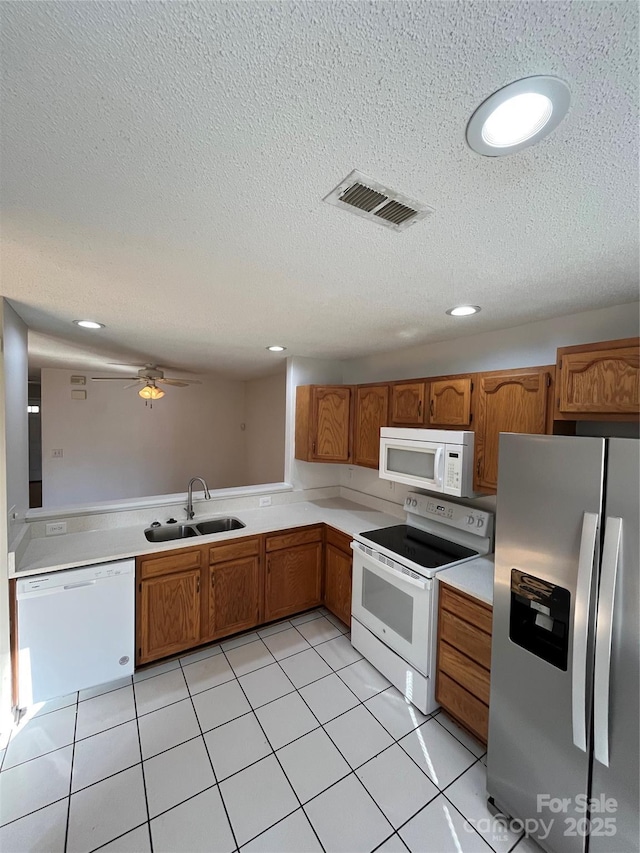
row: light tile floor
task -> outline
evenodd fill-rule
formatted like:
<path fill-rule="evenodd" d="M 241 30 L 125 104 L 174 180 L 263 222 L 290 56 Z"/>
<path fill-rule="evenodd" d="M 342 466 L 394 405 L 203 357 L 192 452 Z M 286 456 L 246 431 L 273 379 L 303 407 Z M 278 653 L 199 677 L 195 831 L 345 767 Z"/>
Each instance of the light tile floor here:
<path fill-rule="evenodd" d="M 98 849 L 112 853 L 234 853 L 359 852 L 465 853 L 469 851 L 533 853 L 532 842 L 508 831 L 492 832 L 485 800 L 484 748 L 441 712 L 425 718 L 351 647 L 345 626 L 321 608 L 141 671 L 130 678 L 58 699 L 27 713 L 0 758 L 0 849 L 5 853 L 84 853 Z"/>

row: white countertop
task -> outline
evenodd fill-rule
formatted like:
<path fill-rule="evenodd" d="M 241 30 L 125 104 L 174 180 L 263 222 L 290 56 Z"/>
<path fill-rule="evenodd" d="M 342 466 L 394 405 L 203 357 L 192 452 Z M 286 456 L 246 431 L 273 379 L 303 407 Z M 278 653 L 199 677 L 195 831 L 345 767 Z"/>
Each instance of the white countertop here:
<path fill-rule="evenodd" d="M 476 598 L 491 606 L 493 605 L 494 559 L 494 554 L 484 557 L 480 557 L 443 571 L 436 575 L 439 581 L 444 582 L 451 586 Z"/>
<path fill-rule="evenodd" d="M 28 544 L 23 555 L 11 576 L 20 577 L 115 560 L 223 541 L 295 527 L 322 523 L 326 523 L 350 536 L 372 529 L 398 524 L 398 516 L 389 515 L 341 498 L 331 498 L 317 501 L 292 503 L 256 509 L 234 511 L 227 514 L 242 520 L 246 526 L 240 530 L 161 543 L 147 542 L 142 525 L 34 538 Z M 202 515 L 193 519 L 191 523 L 196 523 L 212 516 Z M 399 506 L 399 515 L 404 515 Z"/>

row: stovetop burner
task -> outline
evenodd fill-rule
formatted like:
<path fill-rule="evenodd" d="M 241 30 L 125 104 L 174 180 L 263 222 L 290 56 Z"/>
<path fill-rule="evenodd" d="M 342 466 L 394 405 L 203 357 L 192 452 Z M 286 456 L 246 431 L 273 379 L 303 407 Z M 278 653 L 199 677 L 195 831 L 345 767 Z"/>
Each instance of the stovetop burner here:
<path fill-rule="evenodd" d="M 361 536 L 397 554 L 399 558 L 403 558 L 426 568 L 437 568 L 468 557 L 477 556 L 479 552 L 407 525 L 399 525 L 363 532 Z"/>

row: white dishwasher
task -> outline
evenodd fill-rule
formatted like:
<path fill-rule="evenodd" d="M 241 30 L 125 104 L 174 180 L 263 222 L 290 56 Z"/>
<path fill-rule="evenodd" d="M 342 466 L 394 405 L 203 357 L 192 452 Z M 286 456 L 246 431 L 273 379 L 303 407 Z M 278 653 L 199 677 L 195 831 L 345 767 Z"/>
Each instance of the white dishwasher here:
<path fill-rule="evenodd" d="M 28 577 L 17 581 L 19 706 L 24 707 L 109 681 L 133 673 L 135 640 L 135 561 L 131 559 Z"/>

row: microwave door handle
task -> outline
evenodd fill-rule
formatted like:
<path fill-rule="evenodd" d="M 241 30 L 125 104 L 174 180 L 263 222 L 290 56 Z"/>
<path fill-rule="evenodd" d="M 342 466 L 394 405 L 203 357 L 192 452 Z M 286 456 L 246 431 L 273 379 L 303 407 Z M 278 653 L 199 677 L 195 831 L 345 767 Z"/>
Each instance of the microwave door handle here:
<path fill-rule="evenodd" d="M 586 731 L 586 688 L 587 644 L 591 593 L 597 531 L 599 518 L 598 514 L 584 512 L 583 517 L 573 620 L 572 684 L 571 688 L 572 702 L 572 728 L 574 745 L 583 752 L 587 750 Z"/>
<path fill-rule="evenodd" d="M 440 446 L 436 449 L 434 464 L 434 479 L 439 486 L 442 486 L 444 475 L 444 467 L 443 463 L 444 451 L 444 446 Z"/>
<path fill-rule="evenodd" d="M 617 517 L 609 517 L 606 521 L 602 558 L 599 600 L 597 618 L 594 675 L 595 690 L 594 695 L 594 756 L 603 766 L 609 767 L 609 702 L 612 638 L 616 580 L 619 561 L 622 530 L 622 519 Z"/>

